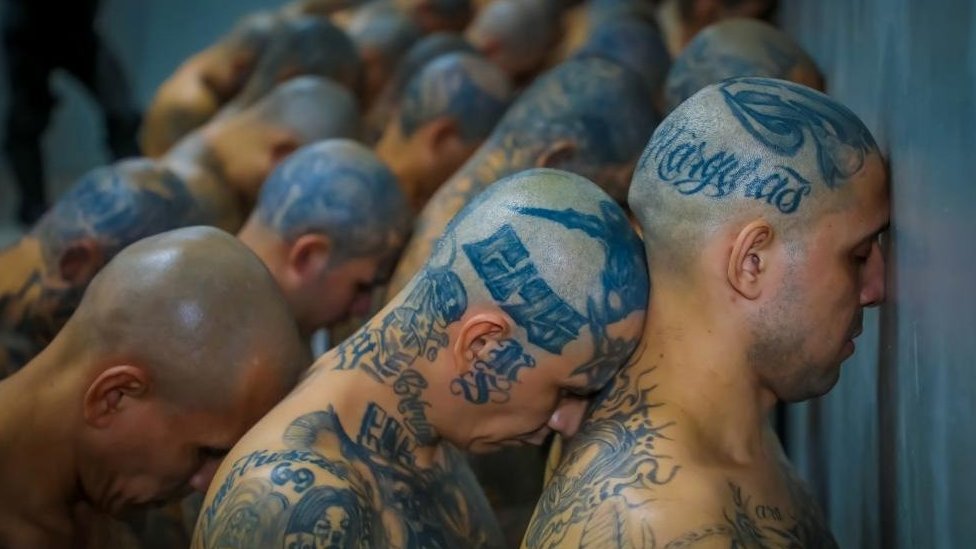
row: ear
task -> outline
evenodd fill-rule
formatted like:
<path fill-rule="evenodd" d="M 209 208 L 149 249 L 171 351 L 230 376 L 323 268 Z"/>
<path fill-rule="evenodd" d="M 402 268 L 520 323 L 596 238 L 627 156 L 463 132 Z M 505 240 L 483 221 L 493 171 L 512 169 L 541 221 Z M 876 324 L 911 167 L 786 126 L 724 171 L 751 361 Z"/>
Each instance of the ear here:
<path fill-rule="evenodd" d="M 285 131 L 276 131 L 271 134 L 270 153 L 270 158 L 272 166 L 276 166 L 288 156 L 302 146 L 302 141 L 293 133 Z"/>
<path fill-rule="evenodd" d="M 461 144 L 460 134 L 455 120 L 452 117 L 444 116 L 436 119 L 428 123 L 424 129 L 425 141 L 428 151 L 436 155 L 448 152 L 455 149 Z"/>
<path fill-rule="evenodd" d="M 58 274 L 62 280 L 74 286 L 83 286 L 88 284 L 105 263 L 104 253 L 99 243 L 95 239 L 85 238 L 71 244 L 61 255 L 58 261 Z"/>
<path fill-rule="evenodd" d="M 745 226 L 738 234 L 733 245 L 729 259 L 727 276 L 730 284 L 743 297 L 750 300 L 754 300 L 760 297 L 766 274 L 769 270 L 772 257 L 772 247 L 774 239 L 774 230 L 765 220 L 756 220 Z"/>
<path fill-rule="evenodd" d="M 498 341 L 507 337 L 510 331 L 510 325 L 508 319 L 499 313 L 490 312 L 475 314 L 463 322 L 457 336 L 453 351 L 455 374 L 459 376 L 472 369 L 476 359 L 486 358 L 489 352 L 498 347 Z"/>
<path fill-rule="evenodd" d="M 551 168 L 560 169 L 575 158 L 577 150 L 576 146 L 573 142 L 566 140 L 559 140 L 549 146 L 539 157 L 535 167 L 544 168 Z"/>
<path fill-rule="evenodd" d="M 90 385 L 84 396 L 83 405 L 83 412 L 85 420 L 88 424 L 96 428 L 104 428 L 108 426 L 119 412 L 126 407 L 125 398 L 137 398 L 145 396 L 149 392 L 151 385 L 150 375 L 144 369 L 131 365 L 117 365 L 109 368 L 101 372 Z"/>
<path fill-rule="evenodd" d="M 331 256 L 332 243 L 330 238 L 321 234 L 310 233 L 301 236 L 293 242 L 289 250 L 287 259 L 289 268 L 301 281 L 309 281 L 318 279 L 325 272 L 328 267 Z"/>

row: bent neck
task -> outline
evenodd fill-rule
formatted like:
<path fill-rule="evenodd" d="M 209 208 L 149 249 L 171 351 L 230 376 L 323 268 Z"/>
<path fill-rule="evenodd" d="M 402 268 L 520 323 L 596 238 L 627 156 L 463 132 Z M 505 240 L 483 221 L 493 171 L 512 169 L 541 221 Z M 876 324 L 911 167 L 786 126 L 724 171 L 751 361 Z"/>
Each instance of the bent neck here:
<path fill-rule="evenodd" d="M 430 399 L 431 386 L 429 373 L 437 365 L 438 355 L 447 352 L 449 337 L 446 329 L 447 323 L 435 315 L 430 290 L 422 280 L 410 288 L 406 298 L 389 303 L 373 320 L 320 359 L 314 367 L 310 384 L 320 385 L 341 401 L 352 424 L 348 425 L 370 424 L 392 437 L 386 440 L 406 441 L 420 466 L 431 463 L 435 456 L 440 437 L 438 405 Z"/>

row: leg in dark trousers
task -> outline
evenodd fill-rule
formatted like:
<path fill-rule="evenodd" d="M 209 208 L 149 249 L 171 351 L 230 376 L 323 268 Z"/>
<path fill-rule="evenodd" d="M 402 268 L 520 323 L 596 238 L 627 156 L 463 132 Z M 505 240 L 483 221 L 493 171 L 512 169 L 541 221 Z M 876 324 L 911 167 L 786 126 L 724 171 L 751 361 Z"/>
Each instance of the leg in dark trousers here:
<path fill-rule="evenodd" d="M 49 77 L 54 68 L 50 53 L 37 37 L 20 29 L 5 28 L 3 37 L 7 55 L 8 80 L 10 87 L 10 99 L 5 120 L 6 127 L 4 148 L 21 195 L 21 202 L 18 214 L 20 222 L 25 225 L 31 225 L 47 208 L 41 139 L 49 121 L 54 102 L 49 89 Z"/>
<path fill-rule="evenodd" d="M 91 28 L 89 32 L 75 37 L 73 47 L 63 50 L 60 65 L 85 86 L 100 107 L 104 116 L 108 149 L 115 160 L 140 155 L 136 137 L 140 122 L 140 115 L 133 102 L 130 87 L 119 60 L 95 31 Z"/>

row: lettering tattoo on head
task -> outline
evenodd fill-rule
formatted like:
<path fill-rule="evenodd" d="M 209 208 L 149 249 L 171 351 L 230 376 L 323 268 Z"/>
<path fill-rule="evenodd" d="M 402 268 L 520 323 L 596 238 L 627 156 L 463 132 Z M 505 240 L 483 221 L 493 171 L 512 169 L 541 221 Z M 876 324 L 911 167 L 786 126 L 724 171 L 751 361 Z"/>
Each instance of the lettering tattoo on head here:
<path fill-rule="evenodd" d="M 554 222 L 566 229 L 580 231 L 599 242 L 604 251 L 604 267 L 601 273 L 602 293 L 598 296 L 588 296 L 585 317 L 556 293 L 540 274 L 527 249 L 511 225 L 504 225 L 486 239 L 462 246 L 473 268 L 495 301 L 520 326 L 526 330 L 528 342 L 558 356 L 567 344 L 577 339 L 583 326 L 588 327 L 594 347 L 592 357 L 573 370 L 572 375 L 585 375 L 587 389 L 595 391 L 603 387 L 637 347 L 637 337 L 613 337 L 608 334 L 608 327 L 637 311 L 646 310 L 649 285 L 642 243 L 631 228 L 621 209 L 610 200 L 599 203 L 600 215 L 588 214 L 571 209 L 558 210 L 528 207 L 512 208 L 517 214 Z M 518 370 L 535 367 L 537 361 L 515 341 L 506 339 L 483 361 L 476 361 L 474 368 L 454 381 L 451 390 L 474 404 L 507 402 L 512 384 L 518 381 Z"/>
<path fill-rule="evenodd" d="M 427 384 L 423 376 L 410 368 L 419 357 L 432 362 L 448 343 L 447 327 L 460 319 L 467 309 L 467 292 L 459 276 L 450 269 L 455 257 L 453 252 L 447 262 L 440 266 L 429 265 L 410 289 L 402 304 L 390 311 L 378 324 L 365 327 L 341 344 L 337 350 L 339 362 L 335 369 L 342 370 L 361 369 L 380 382 L 391 384 L 395 392 L 400 398 L 400 410 L 407 418 L 408 428 L 422 445 L 435 443 L 435 435 L 426 418 L 425 409 L 429 404 L 420 397 Z"/>
<path fill-rule="evenodd" d="M 402 435 L 403 427 L 375 402 L 369 402 L 354 440 L 347 434 L 333 407 L 299 416 L 286 428 L 281 440 L 290 449 L 274 452 L 259 450 L 237 460 L 209 506 L 203 512 L 195 535 L 209 547 L 385 547 L 389 546 L 447 548 L 467 546 L 499 547 L 498 532 L 492 529 L 489 508 L 460 454 L 448 446 L 431 468 L 417 468 Z"/>
<path fill-rule="evenodd" d="M 868 155 L 878 149 L 867 130 L 849 110 L 800 85 L 768 79 L 740 78 L 722 83 L 717 87 L 725 103 L 738 122 L 769 154 L 750 154 L 716 145 L 679 121 L 666 121 L 653 136 L 639 164 L 639 171 L 653 170 L 659 180 L 670 185 L 681 194 L 720 199 L 739 195 L 769 204 L 783 214 L 791 214 L 798 211 L 804 198 L 815 192 L 814 180 L 832 191 L 861 170 Z M 807 143 L 812 143 L 819 174 L 802 175 L 788 162 L 810 148 Z"/>
<path fill-rule="evenodd" d="M 581 231 L 599 242 L 604 252 L 604 267 L 601 274 L 603 292 L 600 299 L 587 298 L 587 322 L 595 347 L 593 357 L 573 371 L 574 375 L 585 375 L 589 388 L 596 389 L 603 387 L 637 347 L 637 338 L 616 338 L 608 335 L 607 327 L 626 318 L 634 312 L 646 310 L 649 290 L 649 282 L 643 245 L 619 207 L 610 201 L 603 201 L 599 204 L 601 215 L 586 214 L 573 209 L 553 210 L 538 208 L 518 208 L 519 213 L 555 222 L 568 229 Z"/>

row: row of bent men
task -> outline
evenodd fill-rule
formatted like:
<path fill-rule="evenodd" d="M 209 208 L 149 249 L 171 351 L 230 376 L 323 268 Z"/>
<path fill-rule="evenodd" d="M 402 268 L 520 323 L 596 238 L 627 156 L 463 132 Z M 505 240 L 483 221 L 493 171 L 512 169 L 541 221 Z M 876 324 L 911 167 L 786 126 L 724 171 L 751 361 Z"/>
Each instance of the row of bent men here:
<path fill-rule="evenodd" d="M 768 10 L 767 2 L 681 1 L 671 12 L 646 0 L 373 1 L 309 0 L 246 18 L 219 42 L 188 60 L 158 89 L 142 133 L 145 157 L 121 161 L 82 176 L 26 236 L 0 253 L 1 382 L 0 390 L 0 547 L 105 547 L 290 548 L 631 547 L 827 547 L 836 545 L 815 502 L 792 470 L 767 419 L 773 406 L 829 392 L 860 331 L 862 310 L 884 299 L 883 256 L 877 240 L 888 218 L 886 168 L 871 133 L 851 111 L 826 95 L 815 65 L 786 34 L 751 16 Z M 546 443 L 555 431 L 550 470 L 521 527 L 501 528 L 504 494 L 535 483 L 514 460 L 482 487 L 467 457 Z M 313 361 L 308 337 L 329 328 L 336 346 Z"/>

